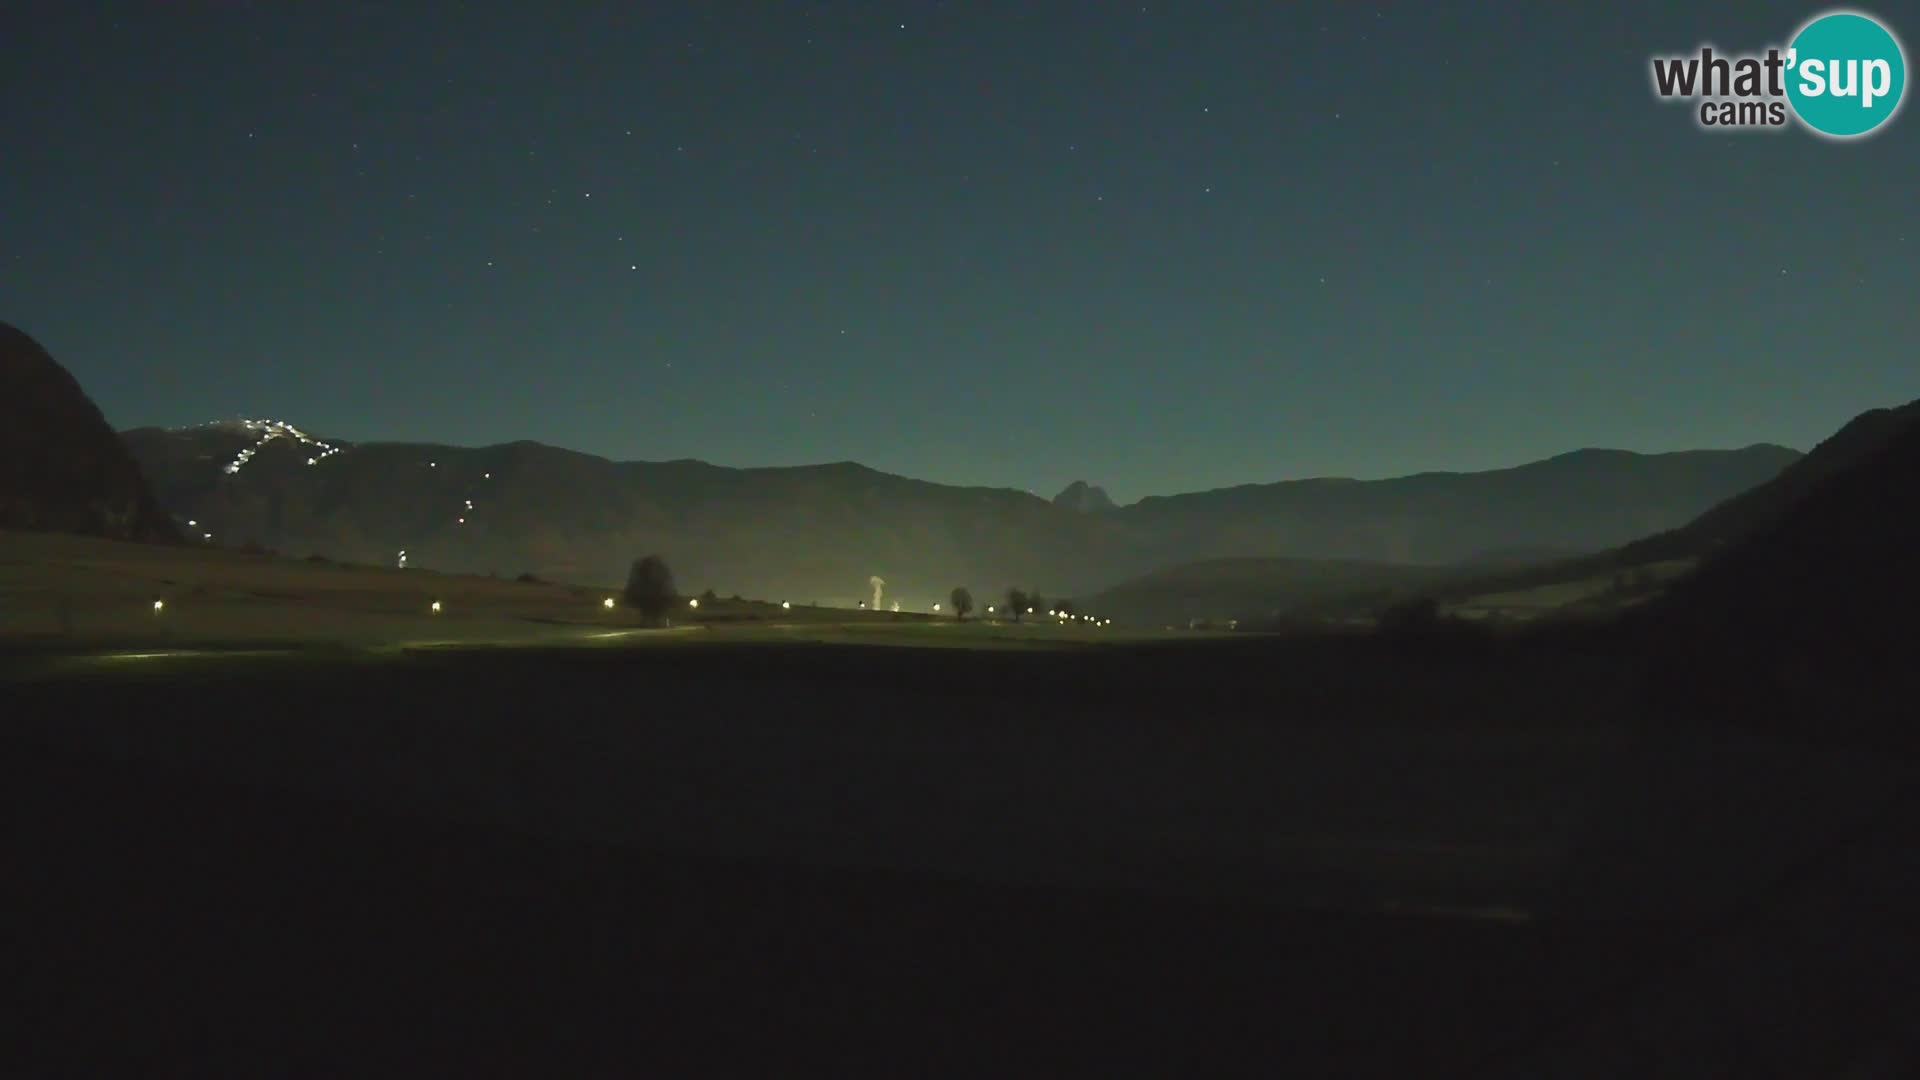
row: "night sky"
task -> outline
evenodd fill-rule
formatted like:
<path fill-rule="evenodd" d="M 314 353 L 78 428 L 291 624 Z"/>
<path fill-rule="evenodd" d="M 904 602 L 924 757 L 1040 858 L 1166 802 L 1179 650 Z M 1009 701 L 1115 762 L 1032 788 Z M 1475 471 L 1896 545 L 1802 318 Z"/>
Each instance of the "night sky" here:
<path fill-rule="evenodd" d="M 1710 42 L 1737 51 L 1781 43 L 1817 6 L 1761 3 L 1455 4 L 763 3 L 157 3 L 25 2 L 0 15 L 0 316 L 40 338 L 122 428 L 261 415 L 340 439 L 492 443 L 528 438 L 618 458 L 771 465 L 850 460 L 925 479 L 1052 491 L 1082 476 L 1122 499 L 1244 482 L 1501 467 L 1589 445 L 1649 451 L 1775 442 L 1806 448 L 1859 411 L 1920 397 L 1920 116 L 1910 107 L 1876 137 L 1839 145 L 1800 130 L 1709 134 L 1650 92 L 1648 60 Z M 1869 3 L 1916 52 L 1920 10 Z"/>

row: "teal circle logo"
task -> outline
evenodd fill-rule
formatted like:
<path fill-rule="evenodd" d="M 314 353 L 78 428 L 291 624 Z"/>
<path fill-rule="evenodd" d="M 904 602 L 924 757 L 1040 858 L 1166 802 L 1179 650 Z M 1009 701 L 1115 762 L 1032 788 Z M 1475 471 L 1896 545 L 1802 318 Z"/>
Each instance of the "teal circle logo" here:
<path fill-rule="evenodd" d="M 1818 134 L 1837 139 L 1860 137 L 1882 127 L 1898 112 L 1904 95 L 1906 70 L 1905 52 L 1892 32 L 1874 18 L 1853 11 L 1835 11 L 1815 17 L 1802 28 L 1789 44 L 1787 96 L 1794 112 L 1804 124 Z"/>

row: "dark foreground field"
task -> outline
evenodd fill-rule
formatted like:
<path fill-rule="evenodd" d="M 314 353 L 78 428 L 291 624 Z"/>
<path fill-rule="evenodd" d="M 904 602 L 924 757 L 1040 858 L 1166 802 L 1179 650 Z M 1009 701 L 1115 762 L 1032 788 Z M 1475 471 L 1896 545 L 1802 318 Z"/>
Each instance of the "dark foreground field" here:
<path fill-rule="evenodd" d="M 1091 1069 L 1167 1075 L 1835 1075 L 1875 1056 L 1899 1061 L 1897 1018 L 1913 1015 L 1920 942 L 1904 917 L 1920 886 L 1904 857 L 1910 772 L 1868 759 L 1741 736 L 1649 729 L 1620 659 L 1572 653 L 1456 656 L 1219 643 L 1067 653 L 752 646 L 16 665 L 0 762 L 7 812 L 8 913 L 23 1074 L 367 1075 L 372 1073 L 1053 1075 Z"/>

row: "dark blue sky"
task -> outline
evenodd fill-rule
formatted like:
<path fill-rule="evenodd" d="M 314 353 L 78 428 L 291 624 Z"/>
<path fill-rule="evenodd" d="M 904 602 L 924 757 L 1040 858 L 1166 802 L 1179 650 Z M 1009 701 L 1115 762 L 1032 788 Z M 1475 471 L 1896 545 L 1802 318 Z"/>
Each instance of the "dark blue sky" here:
<path fill-rule="evenodd" d="M 847 459 L 930 480 L 1052 490 L 1082 476 L 1122 498 L 1289 477 L 1500 467 L 1588 445 L 1655 450 L 1781 442 L 1805 448 L 1860 410 L 1920 397 L 1920 113 L 1856 144 L 1828 143 L 1800 130 L 1710 134 L 1650 93 L 1648 59 L 1711 42 L 1734 51 L 1780 43 L 1818 7 L 1786 4 L 1390 5 L 1014 3 L 617 4 L 70 3 L 0 15 L 0 316 L 39 337 L 122 427 L 268 415 L 337 438 L 487 443 L 529 438 L 617 457 L 782 465 Z M 1913 46 L 1920 11 L 1877 8 Z"/>

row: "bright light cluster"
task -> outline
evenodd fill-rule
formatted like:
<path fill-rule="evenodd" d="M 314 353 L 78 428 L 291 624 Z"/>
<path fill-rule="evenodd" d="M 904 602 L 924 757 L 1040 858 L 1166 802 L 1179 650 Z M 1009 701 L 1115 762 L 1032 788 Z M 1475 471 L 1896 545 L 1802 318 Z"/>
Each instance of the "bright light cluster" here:
<path fill-rule="evenodd" d="M 234 461 L 224 467 L 224 473 L 231 475 L 237 473 L 245 465 L 269 442 L 277 438 L 284 438 L 317 449 L 317 453 L 309 456 L 306 463 L 310 466 L 341 451 L 341 448 L 314 438 L 283 421 L 256 419 L 243 419 L 237 422 L 237 426 L 248 433 L 258 435 L 258 440 L 252 445 L 241 450 Z M 215 422 L 212 427 L 235 422 Z"/>

